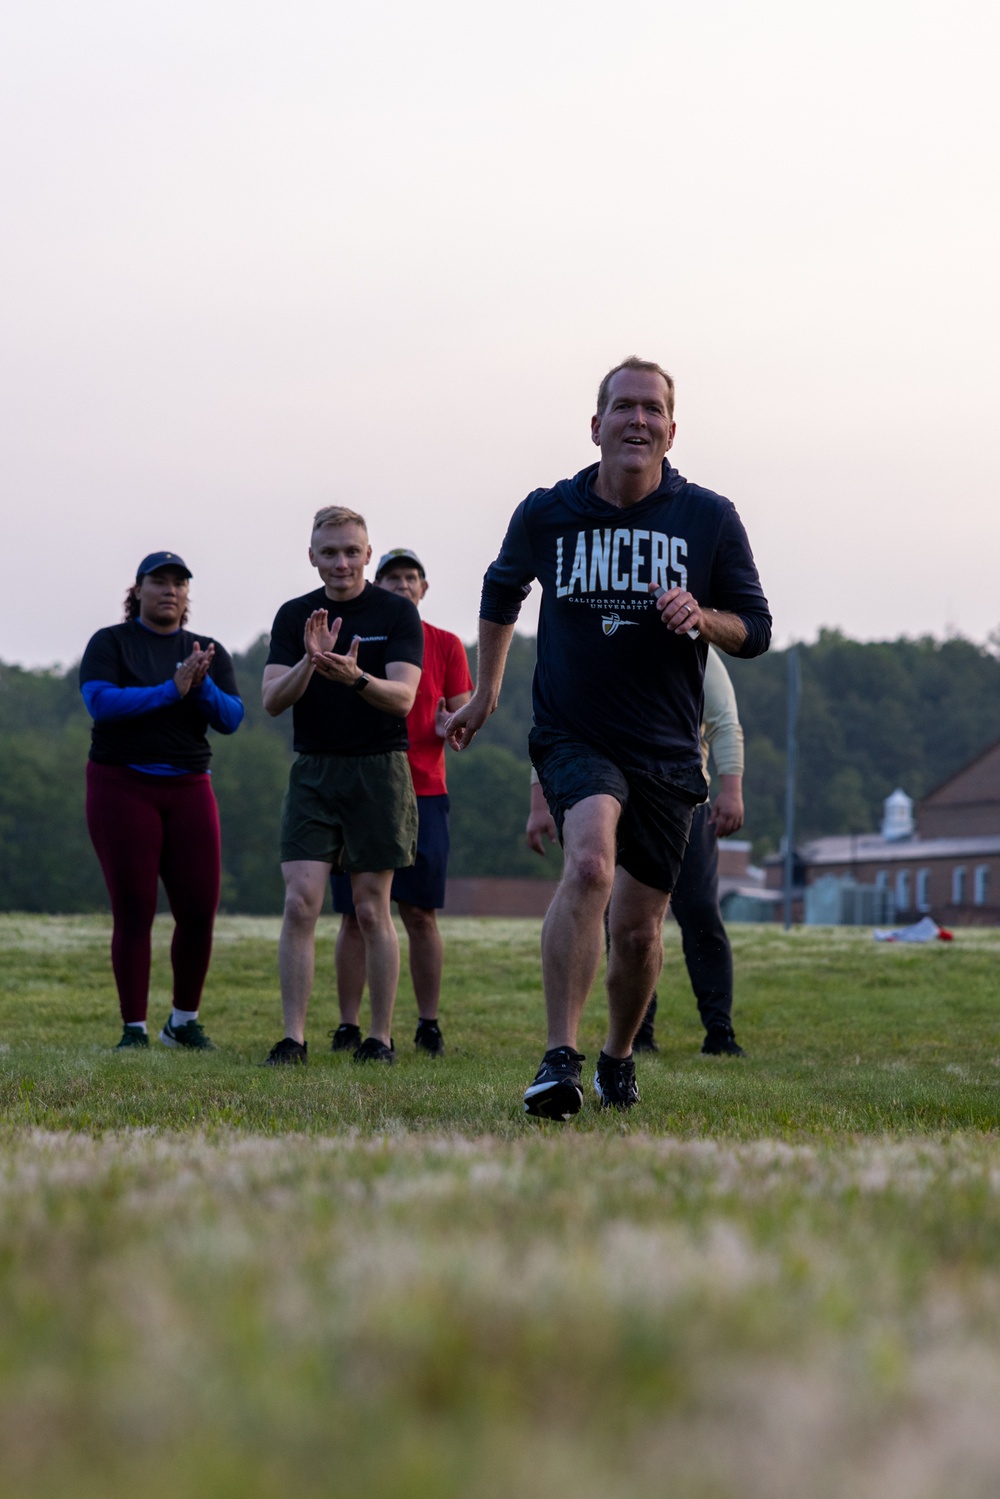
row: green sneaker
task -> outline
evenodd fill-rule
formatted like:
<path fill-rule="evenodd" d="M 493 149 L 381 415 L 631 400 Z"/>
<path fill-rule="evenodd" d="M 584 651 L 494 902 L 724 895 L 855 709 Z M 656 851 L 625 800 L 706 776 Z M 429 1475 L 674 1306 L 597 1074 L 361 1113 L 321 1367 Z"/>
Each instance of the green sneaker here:
<path fill-rule="evenodd" d="M 149 1044 L 148 1034 L 134 1026 L 124 1025 L 121 1040 L 114 1049 L 118 1050 L 137 1049 L 149 1049 Z"/>
<path fill-rule="evenodd" d="M 159 1040 L 168 1046 L 201 1051 L 213 1051 L 217 1049 L 196 1019 L 175 1027 L 169 1018 L 159 1034 Z"/>

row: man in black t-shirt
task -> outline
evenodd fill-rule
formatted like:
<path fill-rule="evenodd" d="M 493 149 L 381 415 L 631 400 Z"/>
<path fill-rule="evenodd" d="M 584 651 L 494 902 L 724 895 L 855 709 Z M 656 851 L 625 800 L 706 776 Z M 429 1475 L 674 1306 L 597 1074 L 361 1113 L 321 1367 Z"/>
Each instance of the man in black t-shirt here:
<path fill-rule="evenodd" d="M 343 507 L 326 507 L 315 516 L 309 555 L 324 587 L 283 605 L 275 618 L 263 681 L 263 707 L 274 717 L 292 707 L 296 761 L 292 766 L 281 821 L 281 865 L 287 891 L 278 957 L 286 1034 L 266 1059 L 270 1065 L 306 1062 L 305 1022 L 313 978 L 315 930 L 332 868 L 347 869 L 364 942 L 372 1016 L 370 1033 L 354 1053 L 355 1061 L 394 1062 L 391 1021 L 399 975 L 399 947 L 389 905 L 393 871 L 415 862 L 417 809 L 407 758 L 406 722 L 421 675 L 423 636 L 419 615 L 412 602 L 367 583 L 363 572 L 372 554 L 362 516 Z"/>

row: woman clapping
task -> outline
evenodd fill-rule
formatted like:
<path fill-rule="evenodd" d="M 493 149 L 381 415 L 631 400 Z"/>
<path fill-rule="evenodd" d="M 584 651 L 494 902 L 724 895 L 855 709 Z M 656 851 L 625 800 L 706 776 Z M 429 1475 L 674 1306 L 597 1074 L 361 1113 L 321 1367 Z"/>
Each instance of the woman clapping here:
<path fill-rule="evenodd" d="M 229 653 L 215 641 L 186 630 L 190 570 L 176 553 L 158 552 L 144 558 L 126 598 L 125 622 L 99 630 L 89 641 L 80 668 L 80 689 L 94 722 L 87 774 L 87 823 L 111 899 L 113 916 L 112 961 L 124 1026 L 118 1049 L 148 1046 L 147 1025 L 152 925 L 156 910 L 158 878 L 162 878 L 175 923 L 172 945 L 173 1009 L 158 1037 L 166 1044 L 194 1050 L 214 1050 L 198 1019 L 201 994 L 210 959 L 221 874 L 219 817 L 209 770 L 208 726 L 226 735 L 237 730 L 244 714 Z"/>

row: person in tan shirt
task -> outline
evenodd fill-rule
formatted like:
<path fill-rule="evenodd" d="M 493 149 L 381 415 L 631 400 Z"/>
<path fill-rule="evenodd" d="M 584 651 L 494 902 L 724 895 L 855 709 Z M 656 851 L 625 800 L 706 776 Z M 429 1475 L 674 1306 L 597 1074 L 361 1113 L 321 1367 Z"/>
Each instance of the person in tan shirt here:
<path fill-rule="evenodd" d="M 737 833 L 744 821 L 742 781 L 744 767 L 743 738 L 733 685 L 718 651 L 710 647 L 706 664 L 702 732 L 702 752 L 705 777 L 709 781 L 709 755 L 713 757 L 720 787 L 713 798 L 695 809 L 688 846 L 670 904 L 681 931 L 684 957 L 706 1034 L 701 1049 L 706 1055 L 745 1055 L 732 1030 L 733 968 L 731 948 L 719 907 L 718 884 L 718 839 Z M 556 829 L 541 788 L 532 772 L 531 809 L 526 828 L 527 843 L 535 851 L 544 855 L 546 841 L 556 842 Z M 658 999 L 655 991 L 633 1044 L 633 1051 L 658 1051 L 653 1028 Z"/>

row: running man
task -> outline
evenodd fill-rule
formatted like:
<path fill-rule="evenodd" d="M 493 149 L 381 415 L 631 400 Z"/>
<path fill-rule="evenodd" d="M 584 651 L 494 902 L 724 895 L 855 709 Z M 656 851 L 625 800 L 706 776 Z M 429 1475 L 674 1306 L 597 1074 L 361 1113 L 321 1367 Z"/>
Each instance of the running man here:
<path fill-rule="evenodd" d="M 610 899 L 611 946 L 607 978 L 609 1028 L 593 1080 L 600 1106 L 630 1109 L 639 1097 L 631 1047 L 662 965 L 661 924 L 687 845 L 694 808 L 707 798 L 699 746 L 707 645 L 744 658 L 762 654 L 770 643 L 771 619 L 744 528 L 731 502 L 684 479 L 665 459 L 675 437 L 673 379 L 657 364 L 630 357 L 602 379 L 590 431 L 601 461 L 551 489 L 536 490 L 516 509 L 498 557 L 485 575 L 480 616 L 479 678 L 471 701 L 449 721 L 449 740 L 457 750 L 466 747 L 497 705 L 507 652 L 522 602 L 535 578 L 543 585 L 529 750 L 565 850 L 564 874 L 543 925 L 542 962 L 548 1024 L 547 1050 L 523 1101 L 527 1114 L 558 1121 L 575 1115 L 583 1105 L 578 1027 L 603 946 L 603 912 Z"/>
<path fill-rule="evenodd" d="M 701 1050 L 704 1055 L 744 1056 L 732 1027 L 733 963 L 731 946 L 720 909 L 718 883 L 718 840 L 736 833 L 743 824 L 743 734 L 731 679 L 716 649 L 710 648 L 706 659 L 704 710 L 701 739 L 703 771 L 708 782 L 710 754 L 719 778 L 719 787 L 710 805 L 707 801 L 695 809 L 689 841 L 670 905 L 681 932 L 685 962 L 705 1032 Z M 533 769 L 531 803 L 526 830 L 527 842 L 534 851 L 544 856 L 546 842 L 557 841 L 556 828 Z M 658 997 L 655 991 L 633 1042 L 633 1052 L 660 1050 L 654 1036 Z"/>
<path fill-rule="evenodd" d="M 309 556 L 324 586 L 283 605 L 275 618 L 262 688 L 264 709 L 274 717 L 292 707 L 295 751 L 281 820 L 281 865 L 287 894 L 279 946 L 279 966 L 285 1033 L 266 1059 L 268 1065 L 306 1063 L 305 1023 L 314 974 L 315 932 L 332 867 L 347 869 L 364 948 L 372 1015 L 370 1035 L 353 1050 L 356 1062 L 395 1062 L 391 1025 L 399 972 L 399 947 L 389 907 L 393 871 L 414 863 L 418 813 L 408 764 L 406 723 L 421 675 L 423 636 L 418 612 L 410 601 L 368 583 L 363 573 L 372 555 L 364 517 L 344 507 L 326 507 L 315 515 Z"/>
<path fill-rule="evenodd" d="M 464 647 L 458 636 L 423 622 L 424 656 L 422 676 L 407 723 L 409 742 L 408 756 L 418 807 L 417 855 L 413 867 L 395 871 L 391 890 L 409 939 L 409 965 L 419 1014 L 414 1043 L 419 1050 L 435 1058 L 444 1054 L 444 1043 L 438 1020 L 444 948 L 434 912 L 444 906 L 449 846 L 449 806 L 445 770 L 445 725 L 448 715 L 469 701 L 473 686 Z M 359 1018 L 365 979 L 364 947 L 347 875 L 333 873 L 333 909 L 343 915 L 336 952 L 340 1023 L 333 1035 L 333 1051 L 353 1050 L 361 1041 Z M 429 588 L 422 562 L 412 550 L 398 548 L 381 556 L 374 576 L 377 585 L 410 600 L 418 608 Z"/>

